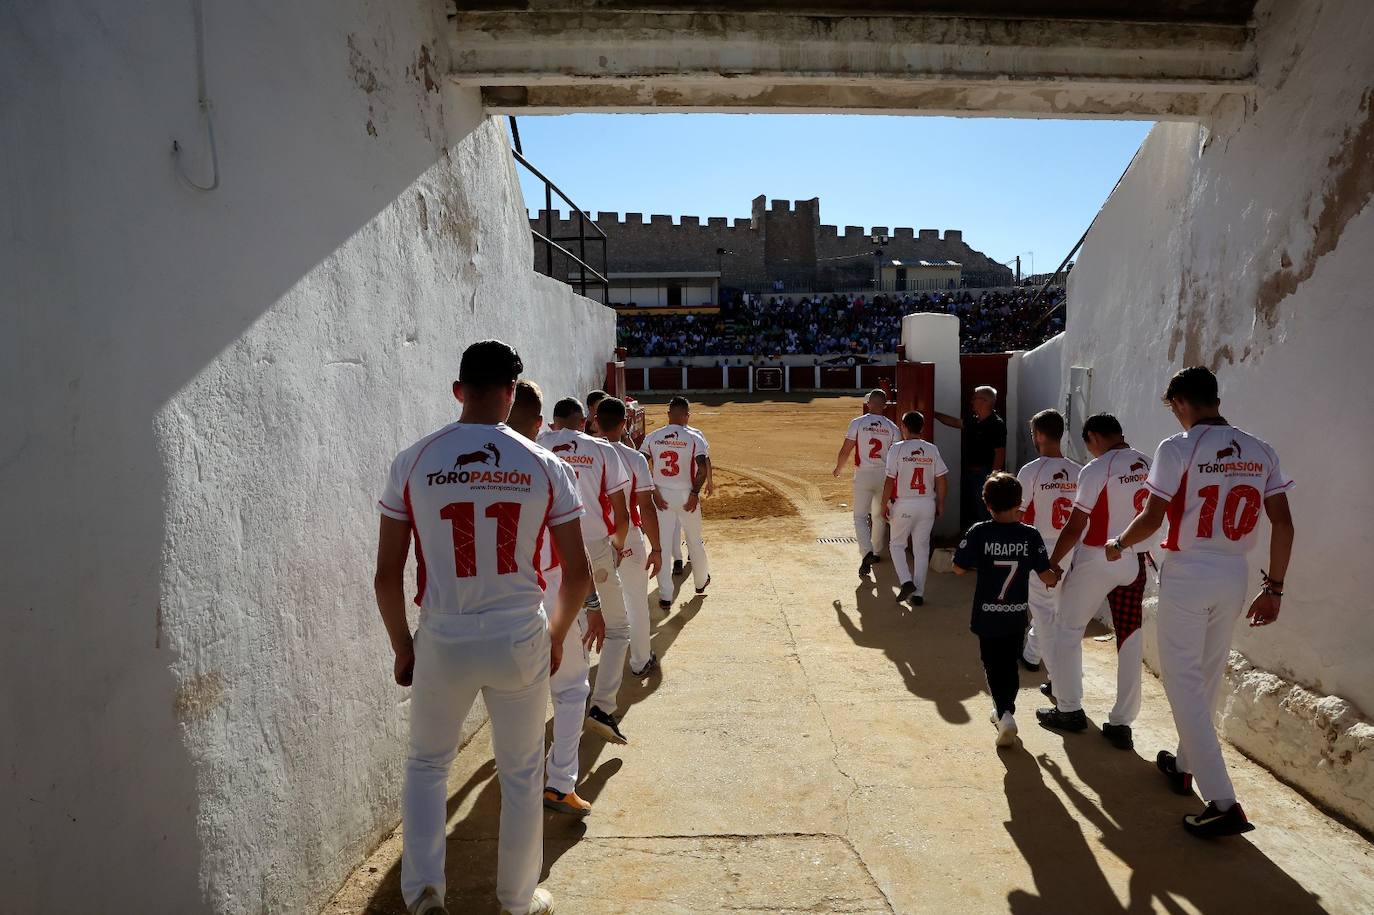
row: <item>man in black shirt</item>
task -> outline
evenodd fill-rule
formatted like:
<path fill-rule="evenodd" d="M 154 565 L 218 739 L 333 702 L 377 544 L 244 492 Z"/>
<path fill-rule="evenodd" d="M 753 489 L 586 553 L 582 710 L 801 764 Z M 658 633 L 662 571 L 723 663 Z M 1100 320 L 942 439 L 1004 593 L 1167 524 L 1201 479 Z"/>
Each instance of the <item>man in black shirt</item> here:
<path fill-rule="evenodd" d="M 997 390 L 989 386 L 978 386 L 973 392 L 970 403 L 971 415 L 968 420 L 938 412 L 933 413 L 937 420 L 953 428 L 968 429 L 967 445 L 962 455 L 962 477 L 961 522 L 967 524 L 989 519 L 982 500 L 983 484 L 990 474 L 1005 470 L 1007 431 L 1005 421 L 995 412 L 998 396 Z"/>
<path fill-rule="evenodd" d="M 977 573 L 970 628 L 979 638 L 981 659 L 995 707 L 992 720 L 998 729 L 996 746 L 1011 747 L 1016 740 L 1015 699 L 1019 684 L 1018 664 L 1028 620 L 1028 578 L 1033 570 L 1048 587 L 1057 582 L 1041 535 L 1034 527 L 1018 522 L 1022 491 L 1017 478 L 1005 472 L 994 472 L 983 485 L 982 498 L 993 519 L 971 526 L 953 555 L 956 574 Z"/>

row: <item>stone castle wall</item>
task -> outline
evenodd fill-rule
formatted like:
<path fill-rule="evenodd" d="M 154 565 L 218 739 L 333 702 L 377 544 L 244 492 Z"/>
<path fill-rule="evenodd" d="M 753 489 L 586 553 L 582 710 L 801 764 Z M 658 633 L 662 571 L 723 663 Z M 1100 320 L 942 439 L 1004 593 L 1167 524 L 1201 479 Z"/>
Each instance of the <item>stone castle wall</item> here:
<path fill-rule="evenodd" d="M 953 260 L 962 264 L 965 275 L 976 274 L 999 286 L 1011 283 L 1011 270 L 966 244 L 960 230 L 948 230 L 874 227 L 821 225 L 819 198 L 796 201 L 753 199 L 751 219 L 685 216 L 652 215 L 646 220 L 643 213 L 597 212 L 595 222 L 607 234 L 608 270 L 613 273 L 722 271 L 721 286 L 767 291 L 775 280 L 781 279 L 792 289 L 863 286 L 873 275 L 871 234 L 890 234 L 885 256 L 902 260 Z M 552 226 L 553 237 L 577 235 L 578 221 L 555 211 Z M 556 254 L 553 275 L 562 278 L 568 274 L 570 262 Z M 600 245 L 589 244 L 587 261 L 596 269 L 600 266 Z M 532 229 L 545 234 L 545 210 L 530 219 Z M 535 245 L 536 270 L 547 268 L 541 245 Z M 576 242 L 562 242 L 576 253 Z"/>

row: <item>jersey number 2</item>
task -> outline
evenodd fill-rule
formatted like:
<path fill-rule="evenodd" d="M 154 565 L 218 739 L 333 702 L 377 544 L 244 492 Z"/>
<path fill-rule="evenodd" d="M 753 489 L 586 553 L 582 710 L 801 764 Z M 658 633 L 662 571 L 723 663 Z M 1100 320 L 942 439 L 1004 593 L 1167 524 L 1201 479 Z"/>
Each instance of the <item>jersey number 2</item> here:
<path fill-rule="evenodd" d="M 883 444 L 882 440 L 874 439 L 870 439 L 870 446 L 868 456 L 869 457 L 876 460 L 881 458 L 881 453 Z"/>
<path fill-rule="evenodd" d="M 442 519 L 450 521 L 453 541 L 455 574 L 459 578 L 473 577 L 478 573 L 475 534 L 475 505 L 470 502 L 455 502 L 445 506 L 439 513 Z M 510 574 L 519 570 L 515 558 L 521 504 L 512 502 L 499 502 L 488 505 L 484 512 L 485 517 L 495 519 L 497 524 L 496 550 L 498 574 Z"/>
<path fill-rule="evenodd" d="M 1227 495 L 1222 512 L 1222 532 L 1229 540 L 1238 541 L 1255 528 L 1258 522 L 1262 500 L 1259 490 L 1247 484 L 1242 484 L 1231 489 Z M 1220 486 L 1213 484 L 1199 489 L 1198 494 L 1203 500 L 1199 515 L 1197 538 L 1210 540 L 1213 536 L 1215 514 L 1220 497 Z"/>

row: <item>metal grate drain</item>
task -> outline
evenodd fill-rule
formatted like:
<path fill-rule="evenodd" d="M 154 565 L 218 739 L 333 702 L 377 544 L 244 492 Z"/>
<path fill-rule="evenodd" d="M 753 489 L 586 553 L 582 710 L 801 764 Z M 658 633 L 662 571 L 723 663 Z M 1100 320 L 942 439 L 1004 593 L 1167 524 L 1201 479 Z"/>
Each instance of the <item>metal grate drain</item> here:
<path fill-rule="evenodd" d="M 857 544 L 857 539 L 853 536 L 841 536 L 837 537 L 826 537 L 818 538 L 817 542 L 821 544 L 846 544 L 853 545 Z"/>

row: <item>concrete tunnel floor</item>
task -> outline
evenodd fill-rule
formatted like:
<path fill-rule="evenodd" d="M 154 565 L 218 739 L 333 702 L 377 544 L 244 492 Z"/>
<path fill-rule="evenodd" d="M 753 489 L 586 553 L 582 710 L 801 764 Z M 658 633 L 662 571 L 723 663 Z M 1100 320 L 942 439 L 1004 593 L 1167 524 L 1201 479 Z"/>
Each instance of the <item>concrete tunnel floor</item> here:
<path fill-rule="evenodd" d="M 924 608 L 899 607 L 890 561 L 869 582 L 856 576 L 856 546 L 817 541 L 852 536 L 848 479 L 829 475 L 847 420 L 861 411 L 858 397 L 796 397 L 764 402 L 711 401 L 695 406 L 692 420 L 711 440 L 718 492 L 707 504 L 706 538 L 714 581 L 706 597 L 693 596 L 688 575 L 670 614 L 650 606 L 661 673 L 626 681 L 620 696 L 628 747 L 583 736 L 580 793 L 596 806 L 586 821 L 546 814 L 543 884 L 553 892 L 559 913 L 845 912 L 850 913 L 1370 912 L 1374 907 L 1374 847 L 1229 747 L 1225 747 L 1238 793 L 1258 830 L 1244 837 L 1206 843 L 1186 835 L 1177 823 L 1202 803 L 1171 794 L 1153 766 L 1156 750 L 1174 747 L 1175 733 L 1161 684 L 1147 670 L 1135 752 L 1116 751 L 1098 732 L 1114 691 L 1114 645 L 1090 634 L 1085 644 L 1086 707 L 1094 724 L 1086 733 L 1061 736 L 1033 724 L 1043 675 L 1023 673 L 1018 708 L 1022 742 L 1015 749 L 996 751 L 975 638 L 967 630 L 972 581 L 932 572 Z M 499 797 L 487 726 L 460 752 L 451 776 L 448 907 L 454 913 L 496 912 L 494 881 Z M 323 910 L 327 914 L 405 912 L 398 890 L 399 829 L 360 866 Z M 649 428 L 662 424 L 665 407 L 649 406 Z"/>

